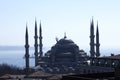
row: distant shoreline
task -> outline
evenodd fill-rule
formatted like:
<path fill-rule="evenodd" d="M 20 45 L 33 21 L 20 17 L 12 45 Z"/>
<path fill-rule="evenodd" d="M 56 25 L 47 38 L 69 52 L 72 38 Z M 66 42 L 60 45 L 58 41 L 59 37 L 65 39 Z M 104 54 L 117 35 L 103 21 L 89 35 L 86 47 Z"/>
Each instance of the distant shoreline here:
<path fill-rule="evenodd" d="M 111 53 L 116 54 L 120 54 L 120 49 L 118 48 L 112 48 L 106 47 L 108 48 L 100 48 L 100 52 L 103 57 L 104 55 L 107 56 L 111 54 Z M 25 50 L 24 46 L 6 46 L 0 45 L 0 51 L 20 51 L 20 50 L 24 51 Z M 44 47 L 43 50 L 44 54 L 45 53 L 51 48 L 49 47 Z M 87 48 L 84 47 L 83 49 L 86 53 L 87 51 L 88 56 L 89 54 L 89 47 Z M 28 49 L 33 50 L 34 50 L 34 47 L 31 47 Z M 79 48 L 82 49 L 82 47 Z"/>

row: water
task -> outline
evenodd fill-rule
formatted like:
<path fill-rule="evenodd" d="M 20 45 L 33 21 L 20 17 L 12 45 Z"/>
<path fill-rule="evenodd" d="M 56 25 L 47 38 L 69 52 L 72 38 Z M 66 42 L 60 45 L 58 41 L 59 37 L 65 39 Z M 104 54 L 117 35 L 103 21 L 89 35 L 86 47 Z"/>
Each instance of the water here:
<path fill-rule="evenodd" d="M 9 46 L 0 46 L 0 64 L 5 63 L 6 63 L 10 65 L 14 65 L 18 67 L 24 68 L 25 66 L 25 59 L 23 58 L 25 54 L 25 52 L 24 47 L 19 47 L 13 46 L 15 47 L 11 46 L 13 47 Z M 101 54 L 102 56 L 106 55 L 110 55 L 112 53 L 119 54 L 120 52 L 120 50 L 118 49 L 103 49 L 105 50 L 101 50 Z M 30 66 L 33 67 L 34 65 L 34 58 L 31 58 L 30 61 Z M 29 52 L 31 56 L 34 54 L 34 48 L 30 48 L 30 51 Z M 47 52 L 45 51 L 49 50 L 49 48 L 45 48 L 44 47 L 43 52 Z M 86 52 L 89 53 L 89 49 L 85 49 Z"/>
<path fill-rule="evenodd" d="M 25 53 L 24 50 L 7 50 L 3 51 L 0 51 L 0 64 L 5 63 L 12 65 L 14 65 L 18 67 L 22 67 L 21 68 L 25 67 L 25 59 L 23 57 Z M 30 60 L 30 65 L 31 67 L 34 66 L 34 60 L 32 57 Z M 30 55 L 33 54 L 33 50 L 30 50 Z"/>

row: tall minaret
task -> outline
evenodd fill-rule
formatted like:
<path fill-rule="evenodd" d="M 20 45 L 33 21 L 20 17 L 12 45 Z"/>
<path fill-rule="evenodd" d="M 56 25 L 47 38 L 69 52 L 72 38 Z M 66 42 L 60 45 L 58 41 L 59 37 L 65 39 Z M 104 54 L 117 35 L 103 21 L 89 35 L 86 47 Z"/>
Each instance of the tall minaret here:
<path fill-rule="evenodd" d="M 35 43 L 34 45 L 35 49 L 35 54 L 34 52 L 35 58 L 35 66 L 39 65 L 38 64 L 38 43 L 37 39 L 38 41 L 37 29 L 37 23 L 35 19 L 35 37 L 34 35 Z"/>
<path fill-rule="evenodd" d="M 28 35 L 28 31 L 27 26 L 26 24 L 26 28 L 25 41 L 25 56 L 26 68 L 27 72 L 29 69 L 29 48 Z"/>
<path fill-rule="evenodd" d="M 40 52 L 38 53 L 40 53 L 40 57 L 44 56 L 43 55 L 42 46 L 43 48 L 42 39 L 42 33 L 41 22 L 40 21 L 40 26 L 39 39 L 40 42 L 39 43 Z"/>
<path fill-rule="evenodd" d="M 92 18 L 92 21 L 90 25 L 90 57 L 95 57 L 95 53 L 94 44 L 95 46 L 94 41 L 94 36 L 95 38 L 94 31 L 94 23 Z"/>
<path fill-rule="evenodd" d="M 99 45 L 100 47 L 99 38 L 99 33 L 98 24 L 97 22 L 97 26 L 96 37 L 96 57 L 99 57 L 100 56 Z"/>

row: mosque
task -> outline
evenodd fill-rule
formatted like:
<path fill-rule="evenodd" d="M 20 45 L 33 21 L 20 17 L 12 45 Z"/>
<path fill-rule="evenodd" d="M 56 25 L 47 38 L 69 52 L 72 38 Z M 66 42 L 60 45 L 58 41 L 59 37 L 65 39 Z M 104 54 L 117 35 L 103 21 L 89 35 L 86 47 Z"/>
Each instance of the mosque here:
<path fill-rule="evenodd" d="M 91 58 L 100 57 L 100 53 L 99 48 L 100 45 L 99 40 L 99 31 L 98 26 L 97 24 L 96 37 L 96 45 L 94 42 L 95 35 L 94 34 L 94 24 L 93 19 L 90 24 L 90 56 L 88 56 L 88 55 L 84 50 L 80 49 L 79 48 L 79 47 L 75 42 L 70 39 L 67 38 L 66 34 L 63 35 L 65 36 L 61 39 L 60 40 L 56 39 L 56 44 L 52 46 L 50 50 L 49 50 L 45 53 L 43 53 L 43 49 L 42 38 L 43 40 L 42 33 L 42 29 L 41 24 L 40 22 L 39 35 L 39 45 L 38 42 L 37 25 L 37 21 L 35 21 L 35 34 L 34 38 L 35 42 L 34 47 L 35 63 L 35 67 L 37 70 L 41 70 L 53 73 L 57 73 L 76 72 L 79 70 L 77 69 L 85 66 L 83 65 L 88 65 L 87 61 Z M 26 26 L 25 43 L 25 55 L 26 65 L 26 69 L 29 69 L 29 46 L 28 33 L 27 24 Z"/>

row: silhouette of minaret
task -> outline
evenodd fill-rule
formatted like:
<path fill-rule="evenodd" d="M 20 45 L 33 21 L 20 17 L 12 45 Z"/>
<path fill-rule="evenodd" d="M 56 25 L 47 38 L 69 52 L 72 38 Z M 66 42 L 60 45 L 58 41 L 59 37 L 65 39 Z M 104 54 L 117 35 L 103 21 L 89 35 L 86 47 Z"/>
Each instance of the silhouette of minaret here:
<path fill-rule="evenodd" d="M 94 44 L 95 46 L 94 41 L 94 36 L 95 38 L 94 31 L 94 23 L 92 18 L 92 21 L 90 25 L 90 57 L 95 57 L 95 53 Z"/>
<path fill-rule="evenodd" d="M 40 29 L 39 36 L 40 34 L 39 39 L 40 43 L 39 41 L 40 45 L 39 43 L 40 52 L 38 53 L 40 53 L 40 57 L 44 56 L 43 55 L 42 46 L 43 48 L 42 39 L 42 33 L 41 22 L 40 23 Z"/>
<path fill-rule="evenodd" d="M 99 45 L 100 47 L 99 38 L 99 33 L 98 24 L 97 22 L 97 26 L 96 37 L 96 57 L 99 57 L 100 56 Z"/>
<path fill-rule="evenodd" d="M 26 28 L 25 41 L 25 55 L 26 67 L 27 72 L 29 69 L 29 47 L 28 36 L 28 32 L 27 25 L 26 23 Z"/>
<path fill-rule="evenodd" d="M 38 43 L 37 38 L 38 40 L 37 29 L 37 23 L 35 19 L 35 37 L 34 35 L 35 43 L 34 45 L 35 49 L 35 54 L 34 52 L 35 58 L 35 66 L 39 65 L 38 64 Z"/>

